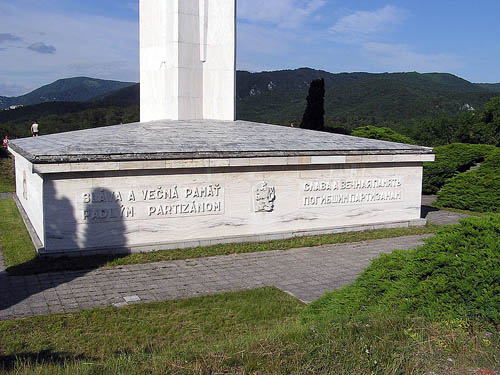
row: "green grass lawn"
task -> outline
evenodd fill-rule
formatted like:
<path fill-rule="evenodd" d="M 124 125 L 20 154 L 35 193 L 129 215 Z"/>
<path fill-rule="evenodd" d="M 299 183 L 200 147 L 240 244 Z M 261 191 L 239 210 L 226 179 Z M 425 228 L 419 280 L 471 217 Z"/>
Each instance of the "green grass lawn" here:
<path fill-rule="evenodd" d="M 478 323 L 460 320 L 433 322 L 418 317 L 389 314 L 372 314 L 361 320 L 341 321 L 325 324 L 304 323 L 301 318 L 307 306 L 273 287 L 254 290 L 159 303 L 135 305 L 122 308 L 96 309 L 77 313 L 47 316 L 4 322 L 0 322 L 0 374 L 197 374 L 468 374 L 474 374 L 479 368 L 494 369 L 500 356 L 498 332 Z"/>
<path fill-rule="evenodd" d="M 15 192 L 14 171 L 14 163 L 12 158 L 8 158 L 0 157 L 0 193 L 5 192 Z"/>
<path fill-rule="evenodd" d="M 257 252 L 275 250 L 285 250 L 293 248 L 345 243 L 376 239 L 425 234 L 434 232 L 438 226 L 430 224 L 423 227 L 398 228 L 328 235 L 311 236 L 257 243 L 225 244 L 188 249 L 160 251 L 119 256 L 65 257 L 58 258 L 57 262 L 37 256 L 21 218 L 14 202 L 11 198 L 10 200 L 0 200 L 0 238 L 8 273 L 17 275 L 38 273 L 61 270 L 72 270 L 119 266 L 123 265 L 177 260 L 222 255 Z"/>
<path fill-rule="evenodd" d="M 0 200 L 0 243 L 4 257 L 7 265 L 20 264 L 26 264 L 38 256 L 34 248 L 28 233 L 25 227 L 16 205 L 13 199 L 8 199 L 4 200 Z"/>

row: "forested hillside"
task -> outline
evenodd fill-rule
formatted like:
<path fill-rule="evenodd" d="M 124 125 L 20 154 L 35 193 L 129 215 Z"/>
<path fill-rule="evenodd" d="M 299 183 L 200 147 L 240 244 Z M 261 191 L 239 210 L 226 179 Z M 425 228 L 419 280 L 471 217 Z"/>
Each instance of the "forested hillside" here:
<path fill-rule="evenodd" d="M 456 115 L 463 121 L 480 122 L 473 119 L 463 120 L 480 112 L 488 101 L 499 93 L 494 92 L 500 88 L 500 84 L 474 84 L 451 74 L 387 73 L 381 74 L 359 73 L 346 73 L 334 74 L 323 71 L 304 68 L 303 69 L 255 73 L 237 71 L 237 119 L 287 125 L 291 122 L 300 123 L 305 108 L 307 92 L 311 81 L 322 77 L 325 82 L 325 126 L 347 133 L 358 127 L 370 125 L 390 127 L 410 136 L 424 144 L 431 144 L 436 137 L 446 139 L 456 135 L 437 134 L 440 130 L 457 127 Z M 53 84 L 30 93 L 32 97 L 51 97 L 47 93 L 51 90 L 58 92 L 54 97 L 65 98 L 70 101 L 49 102 L 0 112 L 0 135 L 5 134 L 15 138 L 29 135 L 29 125 L 36 119 L 40 123 L 42 134 L 130 122 L 139 121 L 139 84 L 115 83 L 123 88 L 112 90 L 113 84 L 107 81 L 91 80 L 85 84 L 88 79 L 76 78 L 69 80 L 60 80 Z M 426 129 L 427 134 L 419 134 L 422 126 Z M 77 86 L 83 84 L 86 88 L 79 92 Z M 99 83 L 98 88 L 92 87 L 95 82 Z M 90 96 L 87 101 L 81 101 Z"/>
<path fill-rule="evenodd" d="M 299 122 L 305 107 L 308 86 L 307 79 L 324 78 L 326 90 L 325 99 L 326 125 L 330 127 L 344 127 L 351 129 L 365 125 L 396 126 L 442 115 L 453 115 L 463 110 L 482 107 L 495 93 L 487 89 L 450 74 L 388 73 L 382 74 L 352 73 L 334 74 L 308 69 L 300 69 L 296 71 L 290 71 L 250 74 L 242 71 L 238 76 L 238 117 L 242 119 L 282 124 L 286 124 L 292 121 Z M 303 79 L 286 80 L 295 84 L 282 86 L 278 77 L 288 76 L 308 77 Z"/>
<path fill-rule="evenodd" d="M 103 80 L 85 77 L 74 77 L 76 78 L 61 79 L 55 82 L 35 90 L 25 95 L 14 97 L 0 97 L 0 110 L 13 105 L 20 105 L 24 106 L 50 102 L 84 102 L 101 95 L 105 95 L 135 84 L 131 82 L 123 82 L 108 80 Z"/>
<path fill-rule="evenodd" d="M 500 83 L 496 83 L 492 84 L 488 83 L 478 83 L 477 85 L 481 87 L 489 90 L 496 93 L 500 93 Z"/>

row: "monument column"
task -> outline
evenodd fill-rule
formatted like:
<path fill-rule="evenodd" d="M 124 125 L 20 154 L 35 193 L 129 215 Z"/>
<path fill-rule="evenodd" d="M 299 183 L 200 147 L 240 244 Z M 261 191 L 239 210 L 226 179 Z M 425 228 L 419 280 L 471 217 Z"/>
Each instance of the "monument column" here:
<path fill-rule="evenodd" d="M 235 0 L 140 0 L 140 14 L 141 122 L 167 119 L 176 120 L 204 119 L 233 121 L 235 117 L 235 84 L 236 4 Z"/>

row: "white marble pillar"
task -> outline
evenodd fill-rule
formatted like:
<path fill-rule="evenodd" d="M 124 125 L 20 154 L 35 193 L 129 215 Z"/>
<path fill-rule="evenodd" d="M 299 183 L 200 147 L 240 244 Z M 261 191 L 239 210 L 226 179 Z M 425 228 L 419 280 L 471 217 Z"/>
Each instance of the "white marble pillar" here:
<path fill-rule="evenodd" d="M 235 53 L 236 9 L 235 0 L 140 0 L 141 122 L 166 119 L 175 120 L 204 119 L 231 121 L 235 119 Z"/>

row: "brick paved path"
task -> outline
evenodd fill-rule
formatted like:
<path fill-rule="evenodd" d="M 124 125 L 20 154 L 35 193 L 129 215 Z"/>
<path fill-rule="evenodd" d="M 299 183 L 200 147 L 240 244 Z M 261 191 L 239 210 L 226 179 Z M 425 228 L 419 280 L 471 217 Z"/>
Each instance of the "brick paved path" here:
<path fill-rule="evenodd" d="M 295 296 L 305 302 L 313 301 L 329 290 L 343 286 L 354 280 L 357 276 L 371 261 L 382 253 L 390 252 L 394 249 L 409 249 L 420 245 L 424 236 L 408 236 L 398 238 L 377 240 L 348 244 L 246 254 L 242 254 L 138 265 L 132 265 L 115 268 L 80 271 L 58 272 L 27 276 L 10 276 L 0 267 L 0 320 L 71 311 L 111 305 L 120 306 L 130 303 L 158 301 L 268 286 L 275 286 Z"/>

